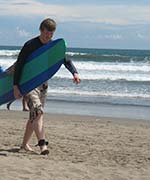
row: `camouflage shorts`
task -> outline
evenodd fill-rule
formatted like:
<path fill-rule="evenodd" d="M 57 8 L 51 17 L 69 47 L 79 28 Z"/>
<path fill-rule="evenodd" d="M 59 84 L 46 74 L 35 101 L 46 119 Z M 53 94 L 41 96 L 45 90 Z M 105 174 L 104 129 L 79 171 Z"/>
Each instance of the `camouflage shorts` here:
<path fill-rule="evenodd" d="M 33 121 L 37 117 L 39 113 L 42 113 L 43 115 L 43 109 L 45 102 L 47 94 L 47 90 L 48 86 L 47 82 L 43 84 L 33 90 L 27 94 L 25 95 L 25 99 L 27 103 L 30 113 L 29 116 L 29 120 Z"/>

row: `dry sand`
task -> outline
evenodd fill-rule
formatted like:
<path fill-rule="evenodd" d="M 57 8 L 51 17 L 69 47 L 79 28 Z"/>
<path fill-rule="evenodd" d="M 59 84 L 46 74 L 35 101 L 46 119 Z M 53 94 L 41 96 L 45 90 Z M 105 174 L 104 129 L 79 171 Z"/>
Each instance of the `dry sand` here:
<path fill-rule="evenodd" d="M 26 121 L 28 118 L 28 113 L 24 112 L 10 111 L 1 110 L 0 113 L 0 180 L 33 180 L 37 179 L 44 180 L 150 180 L 150 122 L 119 119 L 79 116 L 45 114 L 45 127 L 47 140 L 49 141 L 49 146 L 50 154 L 47 156 L 42 156 L 38 154 L 31 154 L 18 152 L 23 135 Z M 39 154 L 39 149 L 33 146 L 37 143 L 37 141 L 34 135 L 30 143 Z"/>

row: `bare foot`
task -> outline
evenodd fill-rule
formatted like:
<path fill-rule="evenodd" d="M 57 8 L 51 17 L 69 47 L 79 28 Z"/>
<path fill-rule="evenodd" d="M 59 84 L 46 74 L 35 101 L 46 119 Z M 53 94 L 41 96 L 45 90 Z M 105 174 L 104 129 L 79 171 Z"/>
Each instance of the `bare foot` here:
<path fill-rule="evenodd" d="M 29 111 L 29 109 L 25 108 L 24 107 L 23 111 Z"/>
<path fill-rule="evenodd" d="M 20 148 L 21 152 L 23 149 L 23 151 L 30 152 L 36 152 L 28 145 L 30 144 L 25 144 L 27 145 L 22 145 Z"/>
<path fill-rule="evenodd" d="M 40 146 L 41 151 L 41 155 L 48 155 L 49 154 L 49 150 L 48 150 L 46 145 L 42 146 Z"/>

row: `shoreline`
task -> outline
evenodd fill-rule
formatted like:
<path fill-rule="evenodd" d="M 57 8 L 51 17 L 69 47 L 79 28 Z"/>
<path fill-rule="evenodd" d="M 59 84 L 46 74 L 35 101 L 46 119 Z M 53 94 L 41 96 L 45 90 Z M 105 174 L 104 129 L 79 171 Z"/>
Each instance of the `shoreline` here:
<path fill-rule="evenodd" d="M 149 106 L 125 105 L 112 104 L 102 103 L 97 104 L 84 102 L 75 102 L 69 101 L 71 102 L 50 100 L 48 101 L 46 101 L 44 109 L 45 113 L 56 114 L 63 114 L 74 115 L 93 116 L 109 118 L 117 118 L 135 120 L 150 120 L 150 108 Z M 21 111 L 22 109 L 21 101 L 20 100 L 16 100 L 11 106 L 11 110 L 17 110 Z M 0 105 L 0 110 L 5 110 L 6 108 L 6 104 L 1 106 Z"/>
<path fill-rule="evenodd" d="M 70 180 L 68 179 L 77 180 L 83 179 L 84 180 L 106 180 L 104 179 L 113 180 L 142 180 L 140 179 L 149 180 L 150 174 L 150 121 L 140 120 L 139 121 L 127 119 L 111 118 L 91 116 L 55 114 L 45 113 L 44 118 L 44 123 L 46 134 L 46 138 L 49 142 L 49 147 L 50 153 L 47 157 L 36 154 L 22 153 L 18 151 L 23 135 L 26 122 L 28 119 L 28 112 L 0 110 L 0 124 L 1 128 L 0 141 L 1 142 L 0 149 L 0 177 L 6 180 L 35 179 L 39 178 L 42 180 L 48 179 L 53 180 Z M 34 134 L 30 142 L 31 146 L 39 153 L 39 149 L 33 145 L 38 143 Z"/>

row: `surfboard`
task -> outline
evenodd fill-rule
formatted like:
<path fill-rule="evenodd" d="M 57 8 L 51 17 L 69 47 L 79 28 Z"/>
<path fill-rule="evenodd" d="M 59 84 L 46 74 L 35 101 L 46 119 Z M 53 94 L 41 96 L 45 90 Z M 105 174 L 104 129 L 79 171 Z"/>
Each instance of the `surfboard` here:
<path fill-rule="evenodd" d="M 51 78 L 59 69 L 64 62 L 65 55 L 66 49 L 65 41 L 62 39 L 57 39 L 41 47 L 33 52 L 27 59 L 25 63 L 20 81 L 19 88 L 23 96 L 29 92 L 40 85 L 44 82 Z M 15 100 L 13 93 L 13 74 L 7 74 L 7 71 L 10 67 L 4 72 L 0 72 L 0 105 L 4 104 L 11 101 Z"/>

